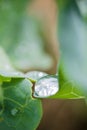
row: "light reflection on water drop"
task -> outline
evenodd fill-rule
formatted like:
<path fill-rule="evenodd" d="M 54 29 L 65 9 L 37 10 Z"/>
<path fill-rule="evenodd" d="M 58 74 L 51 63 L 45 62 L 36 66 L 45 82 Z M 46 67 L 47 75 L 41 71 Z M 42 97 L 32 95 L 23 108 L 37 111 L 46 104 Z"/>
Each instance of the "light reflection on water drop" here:
<path fill-rule="evenodd" d="M 42 98 L 51 96 L 57 93 L 59 89 L 58 78 L 57 76 L 46 76 L 38 80 L 35 86 L 34 98 L 35 97 L 37 97 Z"/>

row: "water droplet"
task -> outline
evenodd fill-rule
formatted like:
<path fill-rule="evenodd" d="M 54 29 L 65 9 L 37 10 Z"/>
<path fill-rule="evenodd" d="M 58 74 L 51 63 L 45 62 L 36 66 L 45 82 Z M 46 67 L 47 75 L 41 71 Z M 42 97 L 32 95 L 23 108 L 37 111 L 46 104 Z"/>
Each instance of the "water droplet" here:
<path fill-rule="evenodd" d="M 47 75 L 46 73 L 38 71 L 33 71 L 29 72 L 25 75 L 32 80 L 36 81 L 43 77 Z"/>
<path fill-rule="evenodd" d="M 47 75 L 49 76 L 46 76 L 40 79 L 36 82 L 35 88 L 34 97 L 37 97 L 42 98 L 51 96 L 57 93 L 59 89 L 58 78 L 57 76 L 53 76 Z"/>
<path fill-rule="evenodd" d="M 11 114 L 14 116 L 16 116 L 17 112 L 18 114 L 18 110 L 19 109 L 15 108 L 11 110 Z"/>

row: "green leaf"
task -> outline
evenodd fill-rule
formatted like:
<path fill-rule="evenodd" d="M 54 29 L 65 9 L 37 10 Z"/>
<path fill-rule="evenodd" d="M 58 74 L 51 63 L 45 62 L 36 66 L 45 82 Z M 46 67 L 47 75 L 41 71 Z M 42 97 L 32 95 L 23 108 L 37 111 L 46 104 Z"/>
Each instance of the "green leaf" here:
<path fill-rule="evenodd" d="M 19 79 L 15 78 L 17 79 L 12 79 L 11 82 L 6 83 L 5 81 L 2 85 L 2 88 L 4 92 L 4 104 L 3 102 L 4 109 L 3 113 L 0 116 L 0 120 L 1 118 L 0 125 L 0 129 L 7 130 L 20 130 L 18 129 L 25 130 L 23 129 L 28 130 L 35 130 L 40 122 L 40 120 L 42 116 L 42 108 L 40 100 L 34 99 L 32 97 L 32 86 L 31 82 L 27 79 Z"/>
<path fill-rule="evenodd" d="M 68 78 L 64 77 L 64 73 L 61 71 L 59 71 L 58 80 L 59 78 L 59 91 L 53 96 L 51 98 L 68 99 L 78 99 L 85 98 L 85 97 L 82 91 L 79 87 L 77 83 L 72 80 L 68 80 L 66 79 Z"/>
<path fill-rule="evenodd" d="M 57 75 L 47 75 L 42 77 L 36 81 L 35 86 L 34 92 L 33 96 L 37 98 L 50 98 L 55 99 L 53 98 L 59 99 L 57 98 L 62 99 L 78 99 L 85 98 L 84 94 L 80 88 L 79 88 L 77 83 L 72 80 L 66 80 L 68 79 L 64 77 L 64 73 L 60 73 L 63 71 L 60 71 L 57 77 Z"/>
<path fill-rule="evenodd" d="M 86 57 L 87 49 L 87 35 L 86 37 L 87 31 L 87 26 L 82 17 L 78 9 L 77 5 L 75 1 L 73 1 L 73 3 L 67 8 L 65 8 L 61 9 L 59 16 L 59 32 L 60 50 L 61 54 L 60 55 L 61 58 L 60 63 L 60 68 L 64 76 L 68 81 L 72 81 L 78 84 L 78 89 L 82 89 L 83 92 L 83 89 L 86 94 L 87 90 L 87 78 L 86 80 L 87 74 L 87 55 Z M 65 83 L 67 83 L 66 81 Z"/>

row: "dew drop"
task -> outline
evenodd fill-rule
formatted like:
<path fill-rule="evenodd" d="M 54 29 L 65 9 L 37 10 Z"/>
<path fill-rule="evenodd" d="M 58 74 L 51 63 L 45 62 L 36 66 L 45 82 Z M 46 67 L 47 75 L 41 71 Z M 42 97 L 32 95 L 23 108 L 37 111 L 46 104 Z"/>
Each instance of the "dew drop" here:
<path fill-rule="evenodd" d="M 36 81 L 43 77 L 47 75 L 46 73 L 38 71 L 31 71 L 27 73 L 26 76 L 32 80 Z"/>
<path fill-rule="evenodd" d="M 46 76 L 40 79 L 36 82 L 35 88 L 34 97 L 42 98 L 51 96 L 57 93 L 59 89 L 58 78 L 57 76 L 53 76 L 47 75 L 49 76 Z"/>
<path fill-rule="evenodd" d="M 17 112 L 18 114 L 18 110 L 19 109 L 15 108 L 11 110 L 11 114 L 14 116 L 16 116 Z"/>

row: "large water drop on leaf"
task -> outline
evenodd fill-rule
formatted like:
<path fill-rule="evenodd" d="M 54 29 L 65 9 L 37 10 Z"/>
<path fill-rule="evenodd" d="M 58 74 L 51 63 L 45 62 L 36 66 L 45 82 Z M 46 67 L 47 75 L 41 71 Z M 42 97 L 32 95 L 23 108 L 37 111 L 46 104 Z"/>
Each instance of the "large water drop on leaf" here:
<path fill-rule="evenodd" d="M 38 80 L 35 86 L 35 90 L 34 95 L 36 97 L 42 98 L 51 96 L 57 93 L 59 89 L 58 79 L 57 76 L 48 76 L 50 75 L 46 76 Z"/>

